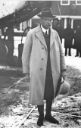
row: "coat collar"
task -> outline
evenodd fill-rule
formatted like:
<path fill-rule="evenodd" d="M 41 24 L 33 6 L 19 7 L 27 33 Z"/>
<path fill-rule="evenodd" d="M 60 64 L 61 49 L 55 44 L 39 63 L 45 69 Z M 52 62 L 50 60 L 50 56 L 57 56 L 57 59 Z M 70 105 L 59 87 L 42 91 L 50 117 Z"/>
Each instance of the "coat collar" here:
<path fill-rule="evenodd" d="M 43 35 L 43 34 L 42 30 L 40 26 L 38 26 L 35 34 L 36 34 L 36 36 L 45 47 L 47 50 L 47 47 L 45 39 Z M 50 49 L 54 41 L 53 31 L 54 30 L 50 29 L 51 30 L 50 39 Z"/>
<path fill-rule="evenodd" d="M 35 34 L 36 34 L 36 36 L 45 47 L 47 50 L 47 44 L 46 46 L 45 38 L 44 38 L 42 30 L 40 26 L 38 26 L 38 27 Z"/>

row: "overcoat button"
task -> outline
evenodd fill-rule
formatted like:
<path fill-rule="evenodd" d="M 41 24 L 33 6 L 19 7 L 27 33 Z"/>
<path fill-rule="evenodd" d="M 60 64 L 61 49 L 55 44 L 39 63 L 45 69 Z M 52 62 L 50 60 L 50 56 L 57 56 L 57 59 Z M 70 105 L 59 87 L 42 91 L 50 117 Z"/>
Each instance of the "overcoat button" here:
<path fill-rule="evenodd" d="M 41 58 L 41 60 L 44 60 L 44 58 Z"/>
<path fill-rule="evenodd" d="M 40 70 L 43 70 L 43 68 L 40 68 Z"/>

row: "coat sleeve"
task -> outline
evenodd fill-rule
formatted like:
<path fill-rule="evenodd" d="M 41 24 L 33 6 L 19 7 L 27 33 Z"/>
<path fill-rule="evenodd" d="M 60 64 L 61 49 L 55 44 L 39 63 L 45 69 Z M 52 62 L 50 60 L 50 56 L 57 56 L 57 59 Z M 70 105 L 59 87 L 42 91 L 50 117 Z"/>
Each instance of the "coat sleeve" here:
<path fill-rule="evenodd" d="M 57 35 L 57 39 L 59 44 L 60 54 L 60 64 L 61 74 L 63 77 L 66 73 L 66 67 L 64 54 L 63 47 L 62 47 L 60 38 L 58 34 Z"/>
<path fill-rule="evenodd" d="M 23 48 L 22 59 L 22 67 L 23 73 L 30 73 L 30 58 L 32 46 L 32 36 L 31 32 L 28 32 L 26 38 L 25 43 Z"/>

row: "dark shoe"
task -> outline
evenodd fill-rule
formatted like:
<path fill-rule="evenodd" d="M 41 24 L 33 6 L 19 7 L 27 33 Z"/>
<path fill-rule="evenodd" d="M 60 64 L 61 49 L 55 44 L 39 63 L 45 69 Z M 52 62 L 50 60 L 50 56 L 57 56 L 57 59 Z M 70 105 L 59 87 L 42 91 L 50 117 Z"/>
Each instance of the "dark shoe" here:
<path fill-rule="evenodd" d="M 39 115 L 39 117 L 37 123 L 38 126 L 43 126 L 44 115 Z"/>
<path fill-rule="evenodd" d="M 48 116 L 47 114 L 45 117 L 45 120 L 51 123 L 59 124 L 59 121 L 55 119 L 55 118 L 50 115 Z"/>

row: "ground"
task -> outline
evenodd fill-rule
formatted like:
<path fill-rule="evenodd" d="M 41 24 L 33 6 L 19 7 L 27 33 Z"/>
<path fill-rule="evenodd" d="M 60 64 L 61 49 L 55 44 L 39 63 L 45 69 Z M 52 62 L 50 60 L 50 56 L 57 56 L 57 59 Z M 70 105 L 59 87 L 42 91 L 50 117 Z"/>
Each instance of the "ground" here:
<path fill-rule="evenodd" d="M 29 87 L 30 83 L 29 83 L 28 79 L 27 79 L 21 75 L 21 69 L 12 68 L 8 67 L 4 68 L 5 67 L 1 67 L 0 70 L 0 128 L 37 128 L 36 122 L 37 122 L 38 115 L 36 106 L 32 106 L 28 104 L 29 91 Z M 81 58 L 77 57 L 72 57 L 74 56 L 68 57 L 68 55 L 65 59 L 67 65 L 66 80 L 71 84 L 71 88 L 68 96 L 60 100 L 54 102 L 52 106 L 52 115 L 59 120 L 60 124 L 59 125 L 53 124 L 46 122 L 44 122 L 44 126 L 40 127 L 43 128 L 67 128 L 80 128 L 81 122 L 81 65 Z"/>

